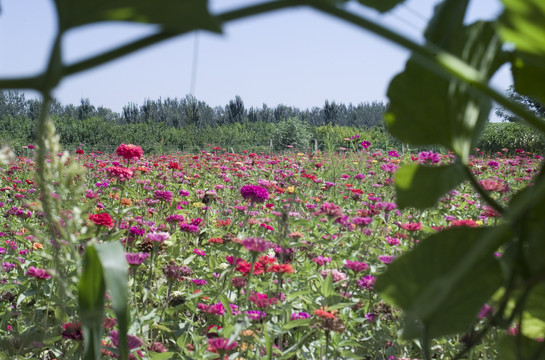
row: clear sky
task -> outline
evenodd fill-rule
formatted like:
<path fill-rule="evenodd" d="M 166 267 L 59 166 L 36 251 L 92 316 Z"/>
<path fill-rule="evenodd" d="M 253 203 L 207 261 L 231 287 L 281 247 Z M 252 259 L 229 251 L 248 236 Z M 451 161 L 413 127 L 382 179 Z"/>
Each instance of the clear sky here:
<path fill-rule="evenodd" d="M 407 52 L 360 29 L 307 8 L 299 8 L 226 24 L 221 35 L 203 32 L 182 36 L 100 67 L 65 79 L 54 93 L 63 104 L 78 104 L 81 98 L 89 98 L 92 104 L 106 106 L 117 112 L 129 102 L 140 104 L 146 99 L 183 97 L 192 91 L 195 96 L 213 106 L 224 106 L 237 95 L 241 95 L 246 107 L 283 104 L 303 108 L 322 107 L 325 100 L 354 104 L 387 99 L 385 95 L 389 81 L 395 74 L 401 71 L 408 56 Z M 52 0 L 1 0 L 2 11 L 0 15 L 0 77 L 31 75 L 43 69 L 55 31 L 55 14 Z M 68 33 L 63 43 L 64 61 L 69 63 L 155 31 L 154 26 L 120 23 L 108 23 L 79 28 Z M 421 33 L 438 0 L 408 0 L 389 15 L 383 16 L 354 2 L 350 3 L 349 9 L 381 22 L 420 42 Z M 501 11 L 500 0 L 472 0 L 468 21 L 491 18 Z M 210 0 L 209 7 L 214 14 L 257 2 L 245 0 Z M 499 90 L 504 90 L 511 82 L 508 71 L 504 68 L 492 81 Z M 192 74 L 196 80 L 192 89 Z"/>

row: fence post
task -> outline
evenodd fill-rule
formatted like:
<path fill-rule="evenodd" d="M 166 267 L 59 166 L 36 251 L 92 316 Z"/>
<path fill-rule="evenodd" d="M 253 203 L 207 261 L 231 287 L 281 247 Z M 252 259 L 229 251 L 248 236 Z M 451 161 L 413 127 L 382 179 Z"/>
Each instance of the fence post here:
<path fill-rule="evenodd" d="M 271 153 L 273 153 L 273 141 L 271 138 L 269 141 L 269 145 Z"/>
<path fill-rule="evenodd" d="M 318 144 L 317 139 L 314 139 L 314 152 L 316 153 L 318 150 Z"/>

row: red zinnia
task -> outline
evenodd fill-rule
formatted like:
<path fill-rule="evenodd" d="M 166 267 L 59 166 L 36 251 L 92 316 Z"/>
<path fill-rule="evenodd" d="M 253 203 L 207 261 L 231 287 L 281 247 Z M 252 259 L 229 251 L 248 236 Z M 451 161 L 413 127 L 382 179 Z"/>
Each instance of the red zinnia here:
<path fill-rule="evenodd" d="M 324 318 L 335 319 L 336 317 L 335 315 L 330 312 L 322 310 L 323 309 L 318 309 L 314 311 L 314 315 L 315 315 L 319 317 Z"/>
<path fill-rule="evenodd" d="M 89 220 L 95 224 L 100 226 L 101 225 L 109 228 L 113 227 L 113 220 L 109 214 L 107 213 L 102 213 L 98 214 L 93 214 L 89 215 Z"/>
<path fill-rule="evenodd" d="M 143 155 L 143 151 L 141 147 L 136 145 L 130 144 L 125 144 L 123 143 L 117 147 L 116 152 L 117 155 L 122 157 L 127 160 L 136 160 L 140 159 Z"/>
<path fill-rule="evenodd" d="M 422 224 L 420 223 L 403 223 L 400 225 L 402 229 L 409 231 L 415 231 L 422 230 Z"/>

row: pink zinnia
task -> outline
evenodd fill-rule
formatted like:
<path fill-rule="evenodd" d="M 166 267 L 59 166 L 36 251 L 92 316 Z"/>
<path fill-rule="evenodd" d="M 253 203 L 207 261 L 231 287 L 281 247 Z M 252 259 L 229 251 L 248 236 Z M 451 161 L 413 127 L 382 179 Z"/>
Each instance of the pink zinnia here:
<path fill-rule="evenodd" d="M 355 272 L 360 272 L 368 269 L 369 267 L 369 265 L 363 262 L 353 261 L 347 260 L 345 266 Z"/>
<path fill-rule="evenodd" d="M 346 274 L 342 272 L 335 269 L 328 269 L 320 271 L 320 275 L 325 279 L 329 273 L 331 273 L 333 282 L 337 282 L 341 281 L 346 280 L 347 277 Z"/>
<path fill-rule="evenodd" d="M 26 275 L 27 275 L 40 279 L 48 279 L 52 276 L 48 274 L 46 270 L 37 268 L 33 267 L 35 266 L 30 266 L 26 273 Z"/>
<path fill-rule="evenodd" d="M 422 230 L 422 224 L 420 223 L 403 223 L 400 225 L 402 229 L 409 231 L 417 231 Z"/>
<path fill-rule="evenodd" d="M 230 342 L 229 339 L 224 338 L 220 337 L 216 337 L 208 339 L 209 345 L 213 350 L 225 352 L 230 351 L 234 349 L 238 346 L 238 343 L 235 341 Z"/>
<path fill-rule="evenodd" d="M 123 143 L 117 147 L 116 152 L 117 155 L 122 157 L 126 160 L 136 160 L 140 159 L 143 155 L 143 151 L 141 147 L 136 145 L 130 144 L 125 144 Z"/>
<path fill-rule="evenodd" d="M 317 211 L 313 214 L 317 216 L 320 215 L 325 215 L 331 218 L 336 219 L 341 217 L 344 215 L 342 209 L 337 205 L 333 203 L 324 202 L 318 211 Z"/>
<path fill-rule="evenodd" d="M 115 178 L 119 181 L 124 181 L 132 178 L 134 174 L 132 170 L 122 167 L 117 166 L 113 166 L 113 167 L 106 168 L 106 171 L 109 177 L 114 178 Z"/>
<path fill-rule="evenodd" d="M 274 245 L 274 244 L 262 238 L 252 237 L 243 240 L 242 244 L 248 251 L 252 252 L 261 253 L 275 246 Z"/>

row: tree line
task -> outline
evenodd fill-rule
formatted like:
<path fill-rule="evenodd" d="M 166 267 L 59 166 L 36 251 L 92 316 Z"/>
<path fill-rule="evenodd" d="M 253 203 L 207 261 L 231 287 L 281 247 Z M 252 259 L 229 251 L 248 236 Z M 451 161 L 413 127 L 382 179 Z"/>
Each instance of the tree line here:
<path fill-rule="evenodd" d="M 187 95 L 182 98 L 170 98 L 153 100 L 147 99 L 140 105 L 133 103 L 129 103 L 123 107 L 121 113 L 115 112 L 108 108 L 91 104 L 88 98 L 81 100 L 79 105 L 63 105 L 57 101 L 53 101 L 50 107 L 50 114 L 55 117 L 82 120 L 97 117 L 119 125 L 146 123 L 162 123 L 167 127 L 180 128 L 186 126 L 194 126 L 198 128 L 213 127 L 238 123 L 278 123 L 289 118 L 296 118 L 310 126 L 335 125 L 356 127 L 361 128 L 384 127 L 383 118 L 387 105 L 381 101 L 366 102 L 355 105 L 351 104 L 347 105 L 326 100 L 323 106 L 310 109 L 300 109 L 296 107 L 281 104 L 275 107 L 270 107 L 265 104 L 260 107 L 246 107 L 241 97 L 237 96 L 224 106 L 213 107 L 191 95 Z M 40 100 L 33 98 L 27 99 L 22 92 L 12 90 L 0 92 L 0 117 L 25 117 L 31 119 L 38 119 L 41 105 Z"/>

